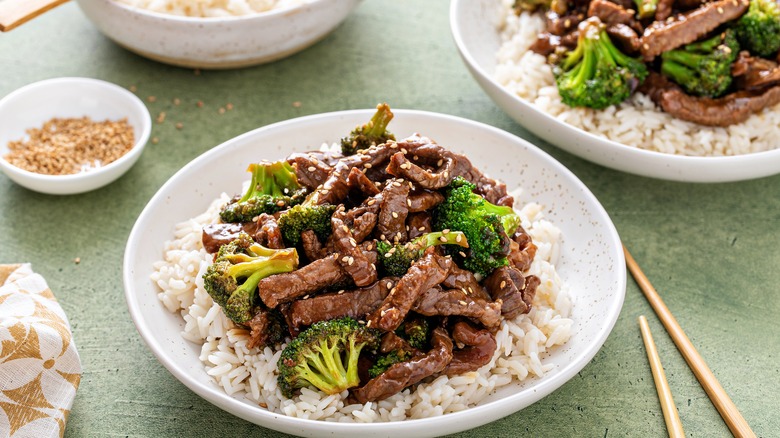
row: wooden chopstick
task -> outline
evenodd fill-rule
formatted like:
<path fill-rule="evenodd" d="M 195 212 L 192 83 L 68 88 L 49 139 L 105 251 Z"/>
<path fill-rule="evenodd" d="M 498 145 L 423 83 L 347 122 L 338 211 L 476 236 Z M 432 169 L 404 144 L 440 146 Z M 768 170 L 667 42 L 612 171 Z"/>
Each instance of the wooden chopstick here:
<path fill-rule="evenodd" d="M 69 0 L 4 0 L 0 2 L 0 32 L 7 32 L 53 8 L 66 2 Z"/>
<path fill-rule="evenodd" d="M 754 433 L 733 402 L 718 381 L 704 360 L 697 351 L 659 295 L 642 271 L 625 246 L 623 246 L 627 266 L 648 301 L 671 337 L 680 352 L 734 436 L 739 437 L 757 437 Z"/>
<path fill-rule="evenodd" d="M 670 438 L 684 438 L 685 434 L 682 425 L 663 367 L 647 321 L 644 315 L 640 315 L 638 319 L 640 329 L 644 342 L 663 413 L 668 433 Z"/>

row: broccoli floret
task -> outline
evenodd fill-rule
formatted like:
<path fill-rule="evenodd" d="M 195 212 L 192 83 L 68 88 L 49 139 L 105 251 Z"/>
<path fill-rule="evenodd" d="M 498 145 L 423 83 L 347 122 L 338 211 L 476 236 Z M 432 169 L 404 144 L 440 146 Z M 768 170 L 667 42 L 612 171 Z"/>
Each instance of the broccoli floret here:
<path fill-rule="evenodd" d="M 633 0 L 637 7 L 637 17 L 640 19 L 654 18 L 657 8 L 658 0 Z"/>
<path fill-rule="evenodd" d="M 689 44 L 679 49 L 672 50 L 662 54 L 661 72 L 689 93 L 697 96 L 718 97 L 724 94 L 732 83 L 731 66 L 736 57 L 739 50 L 739 46 L 732 30 L 728 30 L 704 41 Z"/>
<path fill-rule="evenodd" d="M 377 243 L 377 250 L 379 254 L 379 260 L 386 274 L 387 275 L 400 277 L 406 274 L 412 263 L 421 257 L 427 247 L 449 244 L 468 248 L 468 240 L 463 232 L 450 230 L 424 234 L 405 244 L 392 244 L 386 241 L 381 241 Z"/>
<path fill-rule="evenodd" d="M 396 363 L 402 362 L 407 360 L 411 357 L 410 353 L 402 350 L 395 350 L 383 355 L 379 356 L 374 363 L 368 370 L 368 374 L 370 378 L 374 378 L 378 376 L 388 369 L 388 368 Z"/>
<path fill-rule="evenodd" d="M 751 54 L 763 57 L 773 57 L 780 49 L 780 8 L 775 0 L 751 0 L 748 10 L 737 22 L 736 27 L 737 37 L 743 49 L 748 50 Z"/>
<path fill-rule="evenodd" d="M 306 195 L 307 190 L 299 184 L 294 170 L 290 164 L 284 161 L 269 163 L 250 164 L 247 170 L 252 173 L 251 182 L 245 194 L 239 199 L 226 205 L 219 214 L 223 222 L 249 222 L 255 217 L 263 213 L 272 214 L 302 202 Z"/>
<path fill-rule="evenodd" d="M 419 317 L 411 319 L 407 319 L 403 325 L 403 336 L 413 348 L 424 350 L 426 349 L 429 341 L 431 328 L 427 319 Z"/>
<path fill-rule="evenodd" d="M 346 156 L 355 154 L 358 150 L 367 149 L 371 146 L 384 143 L 390 140 L 395 140 L 395 136 L 386 129 L 393 117 L 393 115 L 388 104 L 384 103 L 377 106 L 377 110 L 369 122 L 364 125 L 357 127 L 350 132 L 349 136 L 342 138 L 341 142 L 342 154 Z"/>
<path fill-rule="evenodd" d="M 440 230 L 446 229 L 463 232 L 470 244 L 463 257 L 461 249 L 454 250 L 444 247 L 462 266 L 471 271 L 486 276 L 490 274 L 494 269 L 508 264 L 507 256 L 509 252 L 509 235 L 512 235 L 520 224 L 520 218 L 511 207 L 493 205 L 472 190 L 476 187 L 461 177 L 456 177 L 445 190 L 445 200 L 435 208 L 433 215 L 433 230 Z"/>
<path fill-rule="evenodd" d="M 266 248 L 256 243 L 246 233 L 241 233 L 237 239 L 220 247 L 214 262 L 208 267 L 206 272 L 203 276 L 204 287 L 215 302 L 221 306 L 226 316 L 236 323 L 243 324 L 250 320 L 254 315 L 259 298 L 256 292 L 259 281 L 269 276 L 280 273 L 289 272 L 297 268 L 298 262 L 298 256 L 295 248 L 285 249 L 272 249 Z"/>
<path fill-rule="evenodd" d="M 358 373 L 358 359 L 363 348 L 374 350 L 379 345 L 380 337 L 378 330 L 368 328 L 349 317 L 318 322 L 301 333 L 285 347 L 278 362 L 278 385 L 285 396 L 291 399 L 296 389 L 304 387 L 315 387 L 328 394 L 335 394 L 360 384 Z"/>
<path fill-rule="evenodd" d="M 330 235 L 332 229 L 331 222 L 331 218 L 337 207 L 329 204 L 318 205 L 314 205 L 312 201 L 313 198 L 309 197 L 306 201 L 282 213 L 278 220 L 278 223 L 283 239 L 287 245 L 294 246 L 300 245 L 301 237 L 301 232 L 308 230 L 313 230 L 319 239 L 324 242 Z"/>
<path fill-rule="evenodd" d="M 605 30 L 605 26 L 597 17 L 592 17 L 580 23 L 578 42 L 576 49 L 567 53 L 561 63 L 553 69 L 559 93 L 564 103 L 573 107 L 586 107 L 600 109 L 625 101 L 649 73 L 644 63 L 637 59 L 627 56 L 614 46 Z"/>

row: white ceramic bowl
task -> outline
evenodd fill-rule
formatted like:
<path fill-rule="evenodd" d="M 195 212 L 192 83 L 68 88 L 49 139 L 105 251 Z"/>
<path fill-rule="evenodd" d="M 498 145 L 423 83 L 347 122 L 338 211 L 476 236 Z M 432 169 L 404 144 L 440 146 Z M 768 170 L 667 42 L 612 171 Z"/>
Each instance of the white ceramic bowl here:
<path fill-rule="evenodd" d="M 248 163 L 263 158 L 271 160 L 282 159 L 291 152 L 317 149 L 322 142 L 335 142 L 357 125 L 369 119 L 375 110 L 362 110 L 323 114 L 286 121 L 246 133 L 206 152 L 179 171 L 154 195 L 137 220 L 128 239 L 123 266 L 125 295 L 131 316 L 142 338 L 164 366 L 186 386 L 218 407 L 262 426 L 297 435 L 350 437 L 393 436 L 413 437 L 442 435 L 476 427 L 515 412 L 546 396 L 569 380 L 591 360 L 608 336 L 620 312 L 625 294 L 626 273 L 620 241 L 610 218 L 590 191 L 567 169 L 544 152 L 516 136 L 483 124 L 451 116 L 417 111 L 397 110 L 391 128 L 398 137 L 419 132 L 454 150 L 467 153 L 475 165 L 507 183 L 509 187 L 523 186 L 524 192 L 518 203 L 539 202 L 543 206 L 546 218 L 561 229 L 563 237 L 557 271 L 571 288 L 574 304 L 571 316 L 574 322 L 572 339 L 541 360 L 555 367 L 542 378 L 535 378 L 502 387 L 475 407 L 443 416 L 392 423 L 348 424 L 293 418 L 267 411 L 241 396 L 230 397 L 210 379 L 199 359 L 200 346 L 182 339 L 183 321 L 180 315 L 168 312 L 158 299 L 156 286 L 150 278 L 154 263 L 163 257 L 163 242 L 172 239 L 175 225 L 201 213 L 223 192 L 239 187 L 247 177 L 243 170 Z"/>
<path fill-rule="evenodd" d="M 497 50 L 502 45 L 498 27 L 501 19 L 501 0 L 455 0 L 451 3 L 450 16 L 451 29 L 460 54 L 473 76 L 490 97 L 512 118 L 531 132 L 566 151 L 607 167 L 643 176 L 687 182 L 725 182 L 756 178 L 780 173 L 780 149 L 750 154 L 724 157 L 699 157 L 683 156 L 650 151 L 624 145 L 592 134 L 561 121 L 519 97 L 499 84 L 494 77 Z"/>
<path fill-rule="evenodd" d="M 188 17 L 159 13 L 126 5 L 113 0 L 78 0 L 78 4 L 89 19 L 107 36 L 118 44 L 140 55 L 163 63 L 192 68 L 233 68 L 254 65 L 272 61 L 288 56 L 306 48 L 323 38 L 337 27 L 360 1 L 358 0 L 313 0 L 298 6 L 277 9 L 250 15 L 213 18 Z"/>
<path fill-rule="evenodd" d="M 90 191 L 111 183 L 125 173 L 140 157 L 151 133 L 151 118 L 147 109 L 140 99 L 122 87 L 100 80 L 85 78 L 56 78 L 33 83 L 16 90 L 0 100 L 0 168 L 11 180 L 31 190 L 51 194 L 74 194 Z M 97 169 L 70 175 L 47 175 L 30 172 L 12 165 L 2 158 L 8 153 L 8 142 L 25 138 L 27 129 L 40 127 L 52 118 L 74 118 L 88 116 L 95 121 L 127 119 L 134 131 L 135 144 L 131 150 L 115 161 Z"/>

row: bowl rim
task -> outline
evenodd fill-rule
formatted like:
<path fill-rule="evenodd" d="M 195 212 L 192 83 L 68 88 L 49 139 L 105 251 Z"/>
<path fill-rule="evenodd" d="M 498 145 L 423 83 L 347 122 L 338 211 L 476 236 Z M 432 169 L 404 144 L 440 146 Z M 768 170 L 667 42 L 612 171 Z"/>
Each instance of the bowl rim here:
<path fill-rule="evenodd" d="M 142 7 L 134 6 L 115 0 L 97 0 L 113 4 L 129 13 L 133 13 L 159 19 L 182 23 L 190 23 L 194 24 L 231 22 L 252 19 L 272 19 L 279 15 L 283 15 L 302 8 L 326 1 L 324 0 L 302 0 L 302 3 L 295 5 L 290 5 L 277 8 L 275 7 L 269 10 L 242 15 L 230 15 L 222 17 L 202 17 L 171 14 L 146 9 Z M 76 0 L 81 3 L 84 0 Z"/>
<path fill-rule="evenodd" d="M 679 162 L 679 164 L 695 164 L 719 162 L 735 165 L 746 164 L 769 157 L 780 158 L 780 148 L 743 154 L 727 156 L 695 156 L 674 154 L 650 150 L 627 145 L 607 138 L 598 136 L 585 130 L 560 120 L 528 101 L 507 90 L 505 86 L 501 84 L 480 65 L 474 58 L 467 48 L 459 22 L 461 8 L 474 0 L 452 0 L 450 7 L 450 26 L 454 41 L 462 57 L 471 68 L 485 80 L 491 83 L 503 94 L 526 109 L 538 113 L 549 122 L 553 122 L 557 127 L 587 138 L 594 144 L 605 147 L 609 150 L 618 150 L 625 152 L 638 154 L 638 158 L 646 157 L 667 159 Z M 748 178 L 739 178 L 743 180 Z"/>
<path fill-rule="evenodd" d="M 290 125 L 310 123 L 359 115 L 364 119 L 374 113 L 374 109 L 363 109 L 320 113 L 281 121 L 252 130 L 228 140 L 196 157 L 180 169 L 165 182 L 152 197 L 139 215 L 128 237 L 123 260 L 123 281 L 126 302 L 131 317 L 143 341 L 162 365 L 182 383 L 205 400 L 232 414 L 265 427 L 282 431 L 298 430 L 302 434 L 343 432 L 355 437 L 357 433 L 376 435 L 387 432 L 390 426 L 395 432 L 429 436 L 470 429 L 504 417 L 527 407 L 555 391 L 572 378 L 589 363 L 601 348 L 616 324 L 625 299 L 627 277 L 623 252 L 619 235 L 607 212 L 595 196 L 576 175 L 546 152 L 514 134 L 480 122 L 447 114 L 418 110 L 392 109 L 396 116 L 411 117 L 431 117 L 451 123 L 465 124 L 473 128 L 491 132 L 516 145 L 525 147 L 542 156 L 555 171 L 563 174 L 583 196 L 593 201 L 594 212 L 606 218 L 605 225 L 606 237 L 615 246 L 611 249 L 615 257 L 615 285 L 616 295 L 607 311 L 605 321 L 578 358 L 560 367 L 558 372 L 550 378 L 539 382 L 532 389 L 528 398 L 529 402 L 521 408 L 515 408 L 494 418 L 485 419 L 484 410 L 502 411 L 500 404 L 507 399 L 491 401 L 462 411 L 434 417 L 393 422 L 361 423 L 340 423 L 291 417 L 256 407 L 229 395 L 221 388 L 210 383 L 204 383 L 193 377 L 169 356 L 147 322 L 140 304 L 136 299 L 133 266 L 137 251 L 137 244 L 143 231 L 142 224 L 149 221 L 154 204 L 164 203 L 169 196 L 167 192 L 177 179 L 201 163 L 219 155 L 222 150 L 247 138 L 285 128 Z M 470 422 L 470 427 L 453 429 L 453 418 Z M 264 423 L 259 423 L 257 418 L 263 419 Z"/>
<path fill-rule="evenodd" d="M 50 184 L 77 181 L 94 178 L 107 174 L 113 173 L 129 161 L 133 160 L 143 151 L 150 137 L 152 128 L 151 116 L 147 108 L 140 98 L 128 90 L 114 83 L 98 79 L 82 77 L 58 77 L 34 82 L 23 86 L 13 91 L 0 99 L 0 114 L 4 110 L 4 106 L 12 100 L 23 96 L 27 93 L 40 87 L 53 86 L 65 86 L 69 84 L 85 84 L 89 86 L 106 88 L 110 90 L 129 102 L 135 107 L 139 109 L 142 116 L 140 129 L 141 135 L 137 137 L 131 149 L 117 159 L 101 167 L 84 172 L 61 175 L 53 175 L 37 173 L 20 168 L 7 161 L 4 157 L 0 156 L 0 167 L 4 171 L 28 180 L 34 180 L 43 184 Z"/>

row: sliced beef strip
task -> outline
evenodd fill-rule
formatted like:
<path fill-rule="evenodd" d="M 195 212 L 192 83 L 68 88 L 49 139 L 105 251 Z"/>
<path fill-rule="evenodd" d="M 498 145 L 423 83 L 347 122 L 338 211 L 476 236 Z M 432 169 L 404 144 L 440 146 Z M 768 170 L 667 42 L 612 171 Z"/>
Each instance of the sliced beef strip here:
<path fill-rule="evenodd" d="M 760 91 L 738 91 L 716 99 L 691 96 L 687 94 L 675 84 L 659 74 L 651 72 L 639 90 L 646 94 L 659 106 L 666 112 L 680 119 L 709 126 L 727 126 L 745 121 L 754 113 L 758 112 L 767 107 L 772 107 L 780 102 L 780 86 L 776 86 Z"/>
<path fill-rule="evenodd" d="M 272 310 L 260 309 L 248 323 L 250 330 L 250 338 L 246 346 L 251 349 L 257 347 L 261 348 L 278 344 L 284 340 L 285 334 L 285 329 L 282 315 L 278 312 Z"/>
<path fill-rule="evenodd" d="M 537 249 L 530 236 L 522 227 L 519 227 L 513 235 L 510 244 L 510 252 L 508 256 L 511 265 L 523 272 L 529 269 L 536 253 Z"/>
<path fill-rule="evenodd" d="M 439 189 L 448 185 L 452 180 L 456 176 L 452 170 L 454 163 L 452 158 L 442 158 L 442 166 L 435 172 L 424 169 L 406 158 L 403 153 L 399 152 L 391 157 L 390 163 L 387 168 L 388 173 L 412 181 L 419 186 L 426 189 Z"/>
<path fill-rule="evenodd" d="M 321 243 L 313 230 L 306 230 L 301 233 L 301 240 L 304 253 L 310 262 L 320 259 L 326 255 L 324 251 Z"/>
<path fill-rule="evenodd" d="M 333 244 L 334 248 L 338 255 L 337 259 L 342 269 L 348 273 L 353 280 L 356 286 L 361 287 L 367 286 L 373 283 L 377 280 L 377 272 L 375 264 L 369 261 L 358 246 L 358 243 L 353 236 L 351 231 L 344 221 L 345 214 L 339 210 L 334 213 L 331 219 Z"/>
<path fill-rule="evenodd" d="M 496 349 L 497 344 L 494 335 L 489 330 L 476 328 L 466 322 L 460 321 L 455 324 L 452 331 L 452 337 L 455 342 L 459 344 L 463 344 L 467 347 L 458 350 L 454 350 L 452 360 L 441 373 L 450 376 L 458 375 L 477 370 L 490 362 Z"/>
<path fill-rule="evenodd" d="M 383 331 L 392 331 L 397 329 L 421 294 L 445 280 L 453 263 L 451 259 L 429 252 L 414 263 L 383 302 L 381 306 L 368 316 L 368 324 Z"/>
<path fill-rule="evenodd" d="M 425 378 L 441 372 L 452 360 L 453 343 L 443 328 L 439 327 L 433 330 L 431 338 L 432 349 L 423 356 L 407 361 L 394 364 L 381 374 L 370 380 L 362 387 L 352 390 L 352 395 L 359 403 L 364 404 L 370 401 L 382 400 L 399 392 L 405 388 L 419 382 Z"/>
<path fill-rule="evenodd" d="M 343 201 L 347 196 L 349 192 L 349 187 L 346 178 L 346 174 L 343 178 L 341 174 L 334 169 L 323 183 L 314 190 L 312 197 L 314 205 L 322 205 L 326 204 L 337 205 Z M 342 163 L 337 163 L 336 170 L 341 164 Z"/>
<path fill-rule="evenodd" d="M 756 91 L 776 85 L 780 82 L 780 68 L 776 62 L 763 58 L 752 56 L 746 51 L 741 51 L 737 59 L 732 65 L 732 74 L 735 78 L 735 85 L 737 89 Z"/>
<path fill-rule="evenodd" d="M 253 222 L 241 224 L 233 223 L 220 223 L 203 225 L 202 234 L 202 241 L 204 248 L 208 253 L 213 254 L 217 252 L 221 246 L 237 239 L 240 233 L 244 232 L 252 236 L 258 231 L 258 224 Z"/>
<path fill-rule="evenodd" d="M 628 26 L 640 34 L 643 30 L 642 25 L 634 17 L 635 11 L 631 9 L 626 9 L 618 4 L 605 0 L 592 0 L 589 5 L 587 15 L 589 17 L 598 17 L 601 22 L 608 26 L 618 24 L 622 24 Z"/>
<path fill-rule="evenodd" d="M 500 323 L 502 304 L 498 302 L 489 302 L 481 298 L 468 294 L 460 289 L 443 290 L 437 286 L 429 289 L 420 296 L 412 308 L 413 311 L 426 316 L 464 316 L 478 321 L 487 328 L 496 329 Z"/>
<path fill-rule="evenodd" d="M 664 21 L 672 15 L 675 2 L 675 0 L 658 0 L 656 7 L 655 17 L 654 17 L 656 21 Z"/>
<path fill-rule="evenodd" d="M 695 41 L 711 32 L 721 25 L 740 17 L 748 8 L 749 0 L 717 0 L 703 5 L 695 10 L 676 16 L 664 21 L 655 21 L 645 29 L 641 41 L 640 51 L 645 61 L 651 61 L 662 53 Z"/>
<path fill-rule="evenodd" d="M 310 189 L 315 189 L 325 182 L 333 167 L 320 160 L 314 153 L 295 153 L 287 157 L 287 162 L 294 166 L 299 183 Z"/>
<path fill-rule="evenodd" d="M 432 221 L 430 213 L 426 212 L 421 212 L 419 213 L 411 213 L 407 219 L 407 224 L 409 228 L 408 234 L 408 238 L 410 241 L 424 234 L 432 232 L 431 220 Z"/>
<path fill-rule="evenodd" d="M 562 36 L 576 29 L 580 22 L 585 19 L 585 15 L 582 10 L 576 9 L 560 15 L 551 10 L 546 11 L 546 31 L 553 35 Z"/>
<path fill-rule="evenodd" d="M 380 240 L 387 240 L 393 242 L 407 242 L 406 220 L 408 213 L 408 206 L 407 201 L 410 188 L 406 182 L 399 180 L 394 180 L 388 183 L 382 192 L 382 199 L 377 222 L 377 230 Z"/>
<path fill-rule="evenodd" d="M 353 167 L 350 171 L 347 179 L 348 185 L 351 189 L 359 191 L 368 196 L 373 196 L 379 193 L 380 191 L 372 181 L 367 177 L 363 171 L 356 167 Z"/>
<path fill-rule="evenodd" d="M 415 213 L 429 210 L 444 201 L 444 197 L 440 192 L 425 190 L 421 190 L 410 195 L 408 204 L 409 212 Z"/>
<path fill-rule="evenodd" d="M 606 31 L 612 40 L 620 50 L 627 54 L 633 54 L 639 51 L 640 45 L 640 39 L 636 32 L 628 26 L 624 24 L 614 24 L 607 27 Z"/>
<path fill-rule="evenodd" d="M 252 236 L 256 242 L 269 248 L 276 249 L 280 249 L 285 248 L 285 246 L 279 226 L 274 216 L 263 213 L 259 216 L 253 219 L 253 222 L 257 223 L 259 227 L 258 231 Z"/>
<path fill-rule="evenodd" d="M 493 300 L 484 288 L 477 280 L 472 272 L 464 269 L 462 269 L 455 264 L 453 264 L 447 277 L 442 283 L 442 287 L 449 289 L 458 289 L 463 291 L 468 295 L 485 300 Z"/>
<path fill-rule="evenodd" d="M 564 48 L 567 50 L 572 50 L 576 48 L 578 41 L 579 32 L 576 29 L 564 35 L 554 35 L 546 31 L 539 34 L 536 41 L 531 46 L 529 50 L 541 55 L 547 57 L 557 52 L 559 48 Z"/>
<path fill-rule="evenodd" d="M 337 255 L 332 255 L 315 261 L 292 272 L 273 275 L 260 281 L 258 287 L 260 298 L 267 307 L 273 308 L 283 303 L 290 302 L 305 295 L 315 293 L 330 286 L 346 281 L 351 277 L 343 270 L 336 259 Z M 376 251 L 365 251 L 364 254 L 371 264 L 376 262 Z"/>
<path fill-rule="evenodd" d="M 378 281 L 367 287 L 344 292 L 322 294 L 305 300 L 297 300 L 291 303 L 289 311 L 289 324 L 293 327 L 298 328 L 311 325 L 319 321 L 334 319 L 348 316 L 357 319 L 363 319 L 368 314 L 378 308 L 397 282 L 398 278 L 388 277 Z"/>
<path fill-rule="evenodd" d="M 537 288 L 540 282 L 538 277 L 531 275 L 526 277 L 516 268 L 506 266 L 497 269 L 488 277 L 484 281 L 485 288 L 490 292 L 491 296 L 496 303 L 500 303 L 501 313 L 505 318 L 510 319 L 530 311 L 531 305 Z"/>

